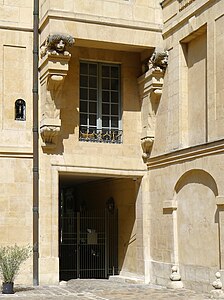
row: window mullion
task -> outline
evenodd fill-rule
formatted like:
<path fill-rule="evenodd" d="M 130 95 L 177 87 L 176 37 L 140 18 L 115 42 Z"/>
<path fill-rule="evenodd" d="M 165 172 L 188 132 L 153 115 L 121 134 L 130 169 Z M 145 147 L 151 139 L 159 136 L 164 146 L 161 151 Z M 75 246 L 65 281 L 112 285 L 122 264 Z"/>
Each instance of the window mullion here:
<path fill-rule="evenodd" d="M 98 107 L 97 112 L 97 129 L 102 129 L 102 66 L 99 62 L 98 67 L 98 76 L 97 80 L 98 86 L 98 99 L 97 103 Z"/>
<path fill-rule="evenodd" d="M 119 116 L 118 125 L 120 131 L 122 128 L 122 111 L 123 107 L 122 109 L 121 93 L 121 66 L 119 69 L 119 74 L 118 79 L 119 77 L 119 83 L 117 84 L 119 84 L 118 88 L 119 86 L 118 93 L 118 115 L 119 113 L 118 118 Z"/>

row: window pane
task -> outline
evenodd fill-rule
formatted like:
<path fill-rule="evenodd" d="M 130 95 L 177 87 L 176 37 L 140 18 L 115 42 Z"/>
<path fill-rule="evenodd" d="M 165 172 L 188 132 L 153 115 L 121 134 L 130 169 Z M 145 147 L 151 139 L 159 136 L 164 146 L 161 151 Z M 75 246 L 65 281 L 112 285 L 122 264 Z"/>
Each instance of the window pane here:
<path fill-rule="evenodd" d="M 97 98 L 97 90 L 95 89 L 89 89 L 89 100 L 95 100 L 96 102 Z"/>
<path fill-rule="evenodd" d="M 118 96 L 118 92 L 111 92 L 111 102 L 114 103 L 118 103 L 118 98 L 119 100 Z"/>
<path fill-rule="evenodd" d="M 105 116 L 103 116 L 102 119 L 102 126 L 105 127 L 109 127 L 109 117 Z"/>
<path fill-rule="evenodd" d="M 108 79 L 102 79 L 102 88 L 105 89 L 110 89 L 110 80 Z"/>
<path fill-rule="evenodd" d="M 91 75 L 95 75 L 96 77 L 97 73 L 97 65 L 95 64 L 89 64 L 89 74 Z"/>
<path fill-rule="evenodd" d="M 87 132 L 87 126 L 80 126 L 80 131 L 83 133 Z"/>
<path fill-rule="evenodd" d="M 89 78 L 89 87 L 92 88 L 90 87 L 94 88 L 97 88 L 97 78 L 92 76 L 90 77 Z"/>
<path fill-rule="evenodd" d="M 118 128 L 118 118 L 116 117 L 111 117 L 111 127 L 115 127 Z"/>
<path fill-rule="evenodd" d="M 88 74 L 88 64 L 84 63 L 81 63 L 80 66 L 80 74 Z"/>
<path fill-rule="evenodd" d="M 87 103 L 89 103 L 85 101 L 81 101 L 80 104 L 80 112 L 87 112 Z"/>
<path fill-rule="evenodd" d="M 87 100 L 88 98 L 88 90 L 84 88 L 80 88 L 80 99 Z"/>
<path fill-rule="evenodd" d="M 103 102 L 102 107 L 102 114 L 106 114 L 109 115 L 110 109 L 109 108 L 109 104 L 104 104 Z"/>
<path fill-rule="evenodd" d="M 118 67 L 111 67 L 111 77 L 116 78 L 120 77 L 119 76 L 119 71 Z"/>
<path fill-rule="evenodd" d="M 89 128 L 88 132 L 91 133 L 95 132 L 93 133 L 95 133 L 96 131 L 96 127 L 89 127 Z"/>
<path fill-rule="evenodd" d="M 85 114 L 81 114 L 80 117 L 80 124 L 83 125 L 87 125 L 87 115 Z"/>
<path fill-rule="evenodd" d="M 89 105 L 89 112 L 92 113 L 97 113 L 97 102 L 90 102 Z"/>
<path fill-rule="evenodd" d="M 108 91 L 103 91 L 102 94 L 102 102 L 109 102 L 110 100 L 110 92 Z"/>
<path fill-rule="evenodd" d="M 90 115 L 89 118 L 89 125 L 95 125 L 96 127 L 96 115 Z"/>
<path fill-rule="evenodd" d="M 111 89 L 114 90 L 118 90 L 119 85 L 118 84 L 118 80 L 116 79 L 112 79 L 111 82 Z"/>
<path fill-rule="evenodd" d="M 110 75 L 110 67 L 108 66 L 102 66 L 102 76 L 105 77 L 109 77 Z"/>
<path fill-rule="evenodd" d="M 80 86 L 83 87 L 87 87 L 88 85 L 88 76 L 82 75 L 80 77 Z"/>
<path fill-rule="evenodd" d="M 111 114 L 114 115 L 118 115 L 118 105 L 116 104 L 112 104 L 111 107 Z"/>

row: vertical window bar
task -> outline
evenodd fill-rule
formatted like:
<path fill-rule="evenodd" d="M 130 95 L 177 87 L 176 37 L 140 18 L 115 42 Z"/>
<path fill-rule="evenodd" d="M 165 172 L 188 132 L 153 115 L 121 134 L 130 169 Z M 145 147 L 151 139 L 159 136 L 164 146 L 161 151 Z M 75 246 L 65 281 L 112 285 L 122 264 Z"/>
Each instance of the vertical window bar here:
<path fill-rule="evenodd" d="M 102 127 L 102 66 L 103 65 L 99 64 L 98 73 L 98 99 L 97 103 L 98 107 L 97 122 L 97 129 L 101 129 Z"/>

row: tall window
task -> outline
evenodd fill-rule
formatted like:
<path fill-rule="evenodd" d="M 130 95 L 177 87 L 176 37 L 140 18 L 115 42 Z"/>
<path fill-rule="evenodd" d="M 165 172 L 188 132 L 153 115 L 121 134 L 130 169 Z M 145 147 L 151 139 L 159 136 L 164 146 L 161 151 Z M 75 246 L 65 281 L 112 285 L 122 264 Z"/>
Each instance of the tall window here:
<path fill-rule="evenodd" d="M 121 116 L 121 107 L 120 84 L 120 66 L 115 64 L 109 64 L 89 62 L 81 62 L 80 65 L 80 141 L 86 141 L 99 142 L 118 143 L 122 143 Z"/>

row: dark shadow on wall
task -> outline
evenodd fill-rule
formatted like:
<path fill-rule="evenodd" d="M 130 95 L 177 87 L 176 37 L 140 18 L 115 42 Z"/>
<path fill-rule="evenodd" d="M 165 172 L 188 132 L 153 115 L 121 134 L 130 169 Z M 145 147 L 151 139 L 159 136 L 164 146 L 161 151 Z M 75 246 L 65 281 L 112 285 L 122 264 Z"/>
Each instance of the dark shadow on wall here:
<path fill-rule="evenodd" d="M 183 176 L 181 176 L 176 185 L 175 188 L 176 193 L 177 193 L 186 185 L 194 183 L 201 184 L 206 186 L 213 191 L 214 195 L 217 196 L 218 194 L 218 190 L 217 185 L 213 177 L 207 172 L 203 170 L 198 169 L 194 169 L 194 170 L 187 171 Z"/>

